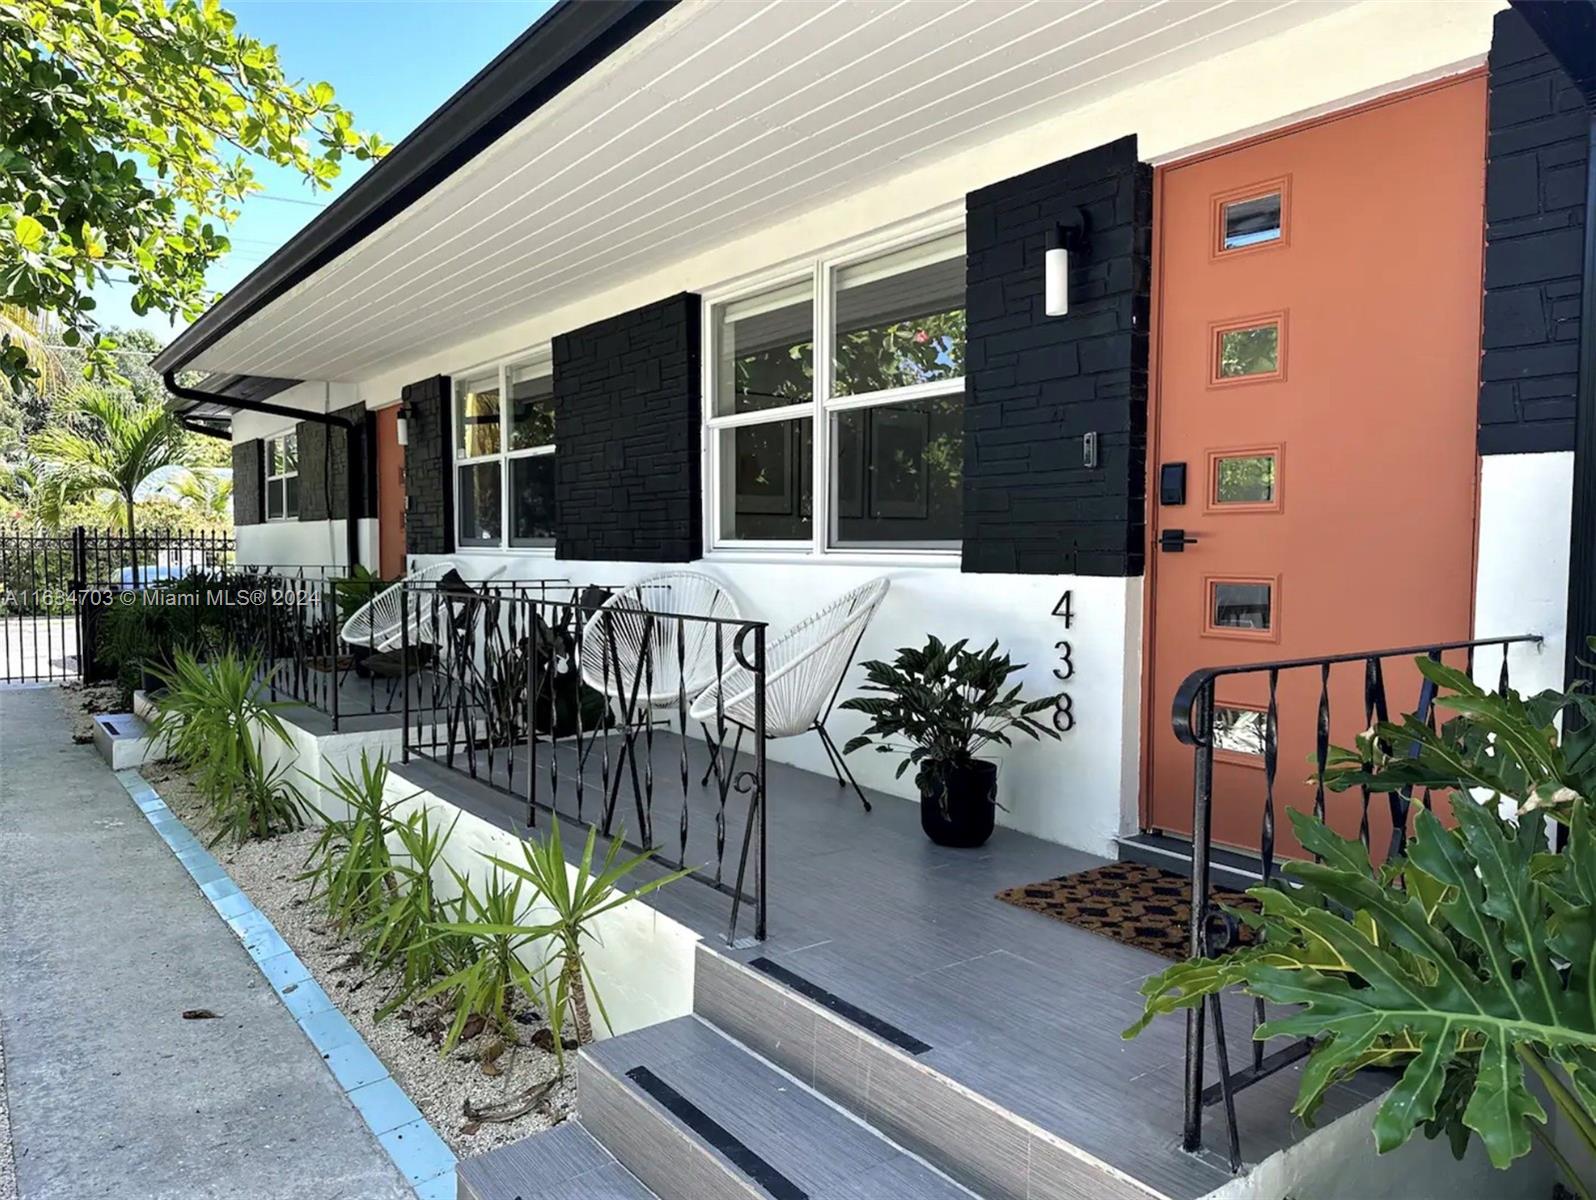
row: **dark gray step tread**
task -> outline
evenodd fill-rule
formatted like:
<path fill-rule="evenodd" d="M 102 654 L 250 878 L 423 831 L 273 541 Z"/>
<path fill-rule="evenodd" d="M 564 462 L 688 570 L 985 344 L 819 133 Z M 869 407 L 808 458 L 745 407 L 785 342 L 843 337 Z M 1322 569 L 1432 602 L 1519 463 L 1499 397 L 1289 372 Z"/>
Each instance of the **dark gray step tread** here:
<path fill-rule="evenodd" d="M 489 1152 L 459 1161 L 456 1175 L 463 1186 L 462 1195 L 478 1200 L 657 1200 L 657 1196 L 628 1172 L 577 1120 L 568 1120 L 560 1125 Z"/>
<path fill-rule="evenodd" d="M 971 1194 L 700 1020 L 689 1015 L 587 1047 L 584 1055 L 741 1177 L 747 1176 L 718 1151 L 710 1147 L 627 1073 L 645 1067 L 813 1200 L 970 1200 Z"/>

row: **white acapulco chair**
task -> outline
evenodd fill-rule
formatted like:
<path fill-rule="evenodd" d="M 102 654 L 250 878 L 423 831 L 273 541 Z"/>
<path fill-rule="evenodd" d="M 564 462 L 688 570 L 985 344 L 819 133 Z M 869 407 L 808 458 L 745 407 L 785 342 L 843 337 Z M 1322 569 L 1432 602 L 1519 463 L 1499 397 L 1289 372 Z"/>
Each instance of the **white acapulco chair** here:
<path fill-rule="evenodd" d="M 399 647 L 404 640 L 402 591 L 405 586 L 436 583 L 456 567 L 452 562 L 444 560 L 415 569 L 404 576 L 401 580 L 378 593 L 353 613 L 345 622 L 340 631 L 340 640 L 352 647 L 369 649 L 374 652 L 385 652 Z M 432 606 L 413 603 L 409 606 L 410 642 L 415 643 L 432 639 L 416 637 L 421 622 L 431 620 L 424 611 Z"/>
<path fill-rule="evenodd" d="M 671 619 L 696 617 L 735 622 L 740 616 L 737 602 L 720 581 L 701 573 L 678 571 L 655 574 L 612 594 L 587 620 L 582 631 L 580 670 L 585 684 L 621 705 L 623 722 L 630 726 L 652 718 L 652 710 L 690 704 L 697 693 L 714 680 L 718 666 L 734 661 L 733 632 L 709 620 Z"/>
<path fill-rule="evenodd" d="M 888 591 L 890 580 L 883 575 L 849 592 L 779 635 L 767 645 L 765 656 L 765 737 L 784 738 L 815 731 L 820 737 L 841 787 L 851 785 L 867 812 L 872 808 L 824 725 L 863 635 Z M 721 717 L 739 728 L 730 761 L 734 766 L 743 731 L 754 728 L 756 680 L 754 672 L 734 660 L 717 681 L 700 694 L 691 707 L 691 717 L 709 726 Z"/>
<path fill-rule="evenodd" d="M 445 594 L 443 602 L 430 602 L 424 595 L 412 597 L 407 606 L 401 597 L 404 588 L 439 584 L 458 567 L 453 561 L 444 560 L 418 568 L 378 594 L 350 616 L 340 631 L 340 640 L 351 646 L 381 652 L 397 650 L 407 641 L 412 646 L 440 644 L 441 634 L 435 627 L 440 616 L 447 619 L 452 611 Z M 467 587 L 492 581 L 504 572 L 506 566 L 498 565 L 477 581 L 462 581 Z"/>

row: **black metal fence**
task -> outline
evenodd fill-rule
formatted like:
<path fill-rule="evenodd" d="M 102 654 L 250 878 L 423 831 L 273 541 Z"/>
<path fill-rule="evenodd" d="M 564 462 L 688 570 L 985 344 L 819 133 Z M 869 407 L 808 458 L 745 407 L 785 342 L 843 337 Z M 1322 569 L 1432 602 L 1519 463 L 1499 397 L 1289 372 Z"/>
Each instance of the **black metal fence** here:
<path fill-rule="evenodd" d="M 193 572 L 219 570 L 232 561 L 235 545 L 231 535 L 213 532 L 148 532 L 130 536 L 115 532 L 78 527 L 64 531 L 0 529 L 0 683 L 67 681 L 81 678 L 94 641 L 93 616 L 84 609 L 83 598 L 91 592 L 114 592 L 143 589 L 161 581 L 182 578 Z"/>
<path fill-rule="evenodd" d="M 1500 650 L 1500 665 L 1492 664 L 1501 692 L 1510 685 L 1509 650 L 1514 645 L 1542 642 L 1533 634 L 1196 670 L 1181 683 L 1172 708 L 1176 738 L 1193 749 L 1194 775 L 1191 906 L 1188 949 L 1194 958 L 1216 955 L 1231 947 L 1235 932 L 1233 919 L 1216 911 L 1212 898 L 1211 869 L 1214 838 L 1214 769 L 1217 755 L 1241 755 L 1263 768 L 1253 796 L 1225 796 L 1227 806 L 1255 800 L 1262 883 L 1282 887 L 1277 860 L 1277 804 L 1310 798 L 1315 817 L 1349 826 L 1353 817 L 1364 848 L 1375 847 L 1377 826 L 1385 836 L 1385 859 L 1404 854 L 1413 795 L 1407 790 L 1385 794 L 1383 812 L 1377 796 L 1364 786 L 1352 811 L 1329 809 L 1323 777 L 1332 743 L 1351 744 L 1354 735 L 1391 718 L 1388 680 L 1394 675 L 1409 676 L 1415 689 L 1413 714 L 1434 726 L 1435 687 L 1412 666 L 1415 658 L 1452 659 L 1474 675 L 1479 652 Z M 1187 1011 L 1183 1146 L 1190 1152 L 1201 1148 L 1204 1108 L 1221 1103 L 1225 1114 L 1231 1170 L 1240 1171 L 1242 1161 L 1235 1106 L 1235 1094 L 1303 1058 L 1313 1046 L 1301 1040 L 1267 1054 L 1264 1043 L 1253 1040 L 1250 1061 L 1236 1071 L 1230 1065 L 1220 996 Z M 1281 795 L 1300 778 L 1280 781 L 1282 733 L 1280 719 L 1283 691 L 1298 711 L 1313 708 L 1313 727 L 1287 731 L 1286 743 L 1309 749 L 1301 758 L 1312 767 L 1309 783 L 1297 796 Z M 1235 687 L 1258 689 L 1261 696 L 1220 704 L 1215 695 L 1222 680 Z M 1206 1020 L 1212 1020 L 1218 1078 L 1211 1085 L 1205 1078 Z M 1253 1030 L 1265 1019 L 1264 1003 L 1257 999 L 1252 1012 Z M 1427 792 L 1418 801 L 1428 808 L 1432 800 Z M 1216 939 L 1215 916 L 1224 917 Z"/>
<path fill-rule="evenodd" d="M 735 942 L 742 908 L 752 907 L 755 939 L 766 934 L 765 624 L 759 622 L 653 611 L 632 593 L 567 585 L 538 595 L 507 585 L 404 585 L 397 657 L 404 718 L 403 753 L 450 767 L 516 801 L 533 828 L 550 813 L 653 858 L 662 868 L 689 870 L 690 877 L 730 899 L 728 942 Z M 729 697 L 717 687 L 711 711 L 693 715 L 694 703 L 716 679 L 734 677 L 740 682 Z"/>

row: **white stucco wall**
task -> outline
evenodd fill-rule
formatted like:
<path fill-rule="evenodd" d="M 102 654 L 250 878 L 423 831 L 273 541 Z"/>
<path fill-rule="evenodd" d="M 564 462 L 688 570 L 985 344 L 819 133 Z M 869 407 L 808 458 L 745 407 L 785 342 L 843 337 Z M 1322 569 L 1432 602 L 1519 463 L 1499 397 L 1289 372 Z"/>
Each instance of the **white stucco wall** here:
<path fill-rule="evenodd" d="M 1376 1099 L 1263 1161 L 1247 1173 L 1209 1194 L 1205 1200 L 1505 1200 L 1509 1197 L 1549 1198 L 1558 1175 L 1549 1159 L 1537 1151 L 1504 1172 L 1493 1169 L 1477 1140 L 1461 1162 L 1453 1158 L 1445 1137 L 1430 1141 L 1418 1132 L 1408 1144 L 1387 1155 L 1376 1154 L 1371 1122 L 1382 1101 Z"/>
<path fill-rule="evenodd" d="M 236 526 L 237 562 L 248 565 L 293 566 L 347 566 L 346 522 L 342 520 L 279 520 Z M 301 409 L 309 413 L 329 413 L 361 402 L 357 388 L 353 385 L 308 380 L 269 398 L 272 404 Z M 284 416 L 240 411 L 232 420 L 233 444 L 280 435 L 295 428 L 296 420 Z M 376 563 L 378 525 L 375 519 L 359 520 L 360 560 L 370 566 Z"/>
<path fill-rule="evenodd" d="M 1567 606 L 1573 465 L 1573 451 L 1553 453 L 1502 455 L 1482 457 L 1475 606 L 1475 635 L 1479 638 L 1537 632 L 1546 638 L 1543 648 L 1519 647 L 1510 653 L 1512 686 L 1524 693 L 1562 686 L 1567 636 Z M 1480 658 L 1477 668 L 1493 685 L 1500 660 L 1494 654 Z"/>
<path fill-rule="evenodd" d="M 699 570 L 723 581 L 737 598 L 743 616 L 769 623 L 770 639 L 841 594 L 883 573 L 893 585 L 863 640 L 857 660 L 889 657 L 903 644 L 923 645 L 926 633 L 983 646 L 993 640 L 1027 669 L 1018 677 L 1032 696 L 1068 691 L 1077 725 L 1054 741 L 1027 742 L 993 753 L 1000 761 L 1001 824 L 1099 854 L 1111 855 L 1115 836 L 1134 828 L 1137 791 L 1141 580 L 1073 576 L 967 575 L 956 568 L 715 559 L 681 566 L 601 562 L 561 562 L 551 558 L 470 551 L 451 556 L 467 579 L 483 578 L 502 566 L 498 579 L 556 579 L 616 586 L 669 569 Z M 865 750 L 846 760 L 863 785 L 914 798 L 913 773 L 894 779 L 898 759 Z M 824 774 L 831 772 L 818 737 L 806 735 L 768 743 L 769 757 Z M 865 725 L 860 715 L 837 711 L 827 726 L 841 744 Z M 1065 683 L 1053 678 L 1059 639 L 1071 642 L 1076 674 Z M 1073 591 L 1074 628 L 1050 614 L 1065 589 Z M 853 695 L 864 673 L 855 665 L 842 695 Z"/>

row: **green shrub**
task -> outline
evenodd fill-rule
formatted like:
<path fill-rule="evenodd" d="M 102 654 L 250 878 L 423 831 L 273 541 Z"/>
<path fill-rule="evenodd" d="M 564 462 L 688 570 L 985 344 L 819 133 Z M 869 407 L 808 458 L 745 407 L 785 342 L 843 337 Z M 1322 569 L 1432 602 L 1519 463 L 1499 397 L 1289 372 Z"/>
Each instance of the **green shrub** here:
<path fill-rule="evenodd" d="M 558 819 L 553 819 L 545 839 L 528 838 L 521 842 L 522 861 L 518 863 L 489 856 L 489 861 L 512 876 L 530 884 L 552 915 L 541 925 L 489 930 L 480 926 L 461 926 L 462 932 L 510 932 L 550 943 L 549 955 L 539 972 L 545 984 L 540 991 L 552 1026 L 564 1027 L 568 1016 L 580 1045 L 593 1040 L 590 998 L 608 1029 L 611 1025 L 600 994 L 585 959 L 585 946 L 597 941 L 596 924 L 599 917 L 691 873 L 685 868 L 639 883 L 622 893 L 617 886 L 652 858 L 646 853 L 620 859 L 624 830 L 613 839 L 596 874 L 593 865 L 598 830 L 590 828 L 581 858 L 573 875 L 565 858 Z"/>
<path fill-rule="evenodd" d="M 288 738 L 277 712 L 284 706 L 259 699 L 264 680 L 258 657 L 225 652 L 203 664 L 187 650 L 177 650 L 172 668 L 154 670 L 164 689 L 150 736 L 166 742 L 174 756 L 189 770 L 208 805 L 215 830 L 211 845 L 228 836 L 237 842 L 301 828 L 305 821 L 305 799 L 288 777 L 289 765 L 266 766 L 263 745 L 271 738 L 286 746 Z"/>
<path fill-rule="evenodd" d="M 383 908 L 368 919 L 359 932 L 364 957 L 377 969 L 394 971 L 396 980 L 391 998 L 377 1010 L 377 1020 L 382 1020 L 430 987 L 437 978 L 453 974 L 467 963 L 472 944 L 466 936 L 440 929 L 441 924 L 464 917 L 464 897 L 446 903 L 438 897 L 435 881 L 448 842 L 459 818 L 441 829 L 433 824 L 430 810 L 424 806 L 390 827 L 391 836 L 399 843 L 399 852 L 391 857 L 392 886 Z"/>
<path fill-rule="evenodd" d="M 522 954 L 533 950 L 548 931 L 544 927 L 524 924 L 531 901 L 523 898 L 522 882 L 493 871 L 479 890 L 464 873 L 450 867 L 460 893 L 455 918 L 437 923 L 434 932 L 459 938 L 460 966 L 419 994 L 419 1000 L 443 996 L 455 1012 L 441 1049 L 444 1054 L 454 1048 L 471 1018 L 478 1017 L 506 1040 L 515 1040 L 512 1011 L 516 992 L 535 998 L 541 989 L 522 962 Z"/>
<path fill-rule="evenodd" d="M 374 762 L 362 751 L 358 773 L 344 773 L 328 764 L 335 784 L 328 791 L 341 802 L 343 815 L 335 818 L 317 809 L 323 827 L 306 860 L 300 879 L 311 883 L 311 899 L 320 904 L 338 929 L 347 933 L 365 925 L 385 910 L 396 885 L 388 835 L 394 824 L 391 814 L 400 802 L 386 799 L 387 763 L 381 755 Z"/>

